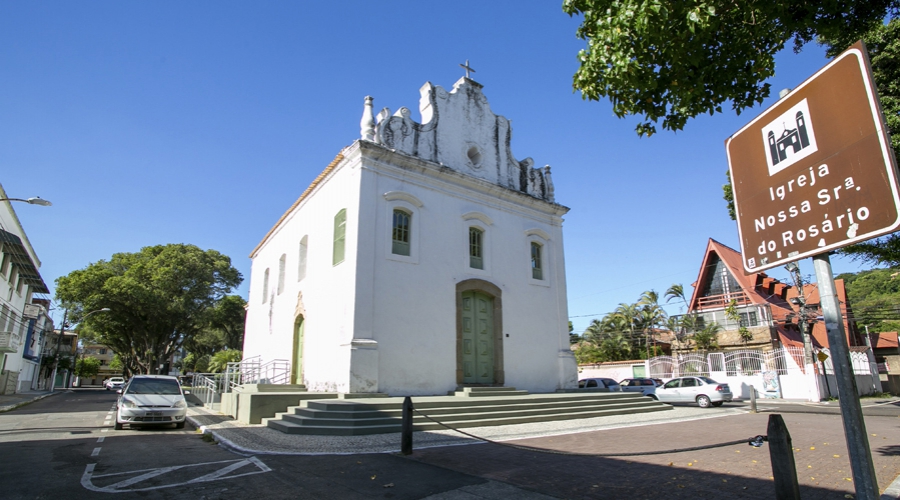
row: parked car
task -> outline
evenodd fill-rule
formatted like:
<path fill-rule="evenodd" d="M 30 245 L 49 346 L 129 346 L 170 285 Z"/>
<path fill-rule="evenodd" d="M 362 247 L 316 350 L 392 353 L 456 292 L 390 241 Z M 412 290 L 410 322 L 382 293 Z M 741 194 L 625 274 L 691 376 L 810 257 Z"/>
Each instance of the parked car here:
<path fill-rule="evenodd" d="M 697 376 L 695 377 L 682 377 L 673 379 L 656 389 L 654 397 L 662 402 L 671 403 L 689 403 L 696 402 L 700 407 L 705 408 L 712 406 L 721 407 L 723 403 L 732 401 L 733 396 L 728 384 L 719 383 L 707 377 Z"/>
<path fill-rule="evenodd" d="M 138 426 L 175 424 L 176 428 L 180 429 L 184 427 L 187 409 L 184 393 L 176 377 L 157 375 L 138 375 L 131 378 L 127 385 L 120 392 L 120 396 L 117 403 L 115 430 L 121 430 L 126 423 L 132 427 Z"/>
<path fill-rule="evenodd" d="M 611 391 L 620 391 L 620 386 L 615 380 L 607 378 L 587 378 L 579 380 L 578 387 L 581 388 L 605 388 Z"/>
<path fill-rule="evenodd" d="M 106 390 L 118 390 L 123 388 L 125 384 L 125 381 L 123 377 L 111 377 L 106 381 L 104 385 Z"/>
<path fill-rule="evenodd" d="M 654 394 L 658 385 L 653 379 L 647 378 L 632 378 L 630 379 L 625 379 L 619 382 L 620 387 L 622 392 L 640 392 L 645 396 L 649 396 Z"/>

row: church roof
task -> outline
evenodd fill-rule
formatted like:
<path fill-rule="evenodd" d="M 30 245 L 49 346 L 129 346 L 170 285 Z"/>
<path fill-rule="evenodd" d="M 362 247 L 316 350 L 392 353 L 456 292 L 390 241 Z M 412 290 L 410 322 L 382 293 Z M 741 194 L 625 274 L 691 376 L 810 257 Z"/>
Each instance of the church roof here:
<path fill-rule="evenodd" d="M 286 218 L 298 207 L 303 200 L 307 198 L 310 194 L 336 167 L 344 158 L 343 154 L 339 153 L 332 161 L 311 183 L 295 202 L 291 206 L 279 219 L 271 229 L 267 233 L 257 246 L 252 251 L 249 256 L 252 259 Z"/>

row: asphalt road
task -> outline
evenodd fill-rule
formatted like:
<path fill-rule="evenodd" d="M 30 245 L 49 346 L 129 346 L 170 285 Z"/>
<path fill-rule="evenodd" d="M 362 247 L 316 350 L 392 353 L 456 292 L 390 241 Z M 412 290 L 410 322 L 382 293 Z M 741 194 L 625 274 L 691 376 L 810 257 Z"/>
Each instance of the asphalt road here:
<path fill-rule="evenodd" d="M 379 498 L 418 499 L 438 495 L 442 498 L 465 498 L 465 491 L 482 490 L 495 493 L 498 498 L 528 498 L 529 494 L 514 487 L 389 454 L 318 456 L 244 456 L 236 454 L 205 440 L 189 425 L 181 431 L 173 427 L 115 431 L 112 427 L 116 394 L 102 390 L 88 389 L 62 393 L 0 415 L 0 482 L 3 499 L 110 498 L 110 493 L 125 493 L 126 497 L 186 499 L 283 498 L 325 498 L 358 499 Z"/>

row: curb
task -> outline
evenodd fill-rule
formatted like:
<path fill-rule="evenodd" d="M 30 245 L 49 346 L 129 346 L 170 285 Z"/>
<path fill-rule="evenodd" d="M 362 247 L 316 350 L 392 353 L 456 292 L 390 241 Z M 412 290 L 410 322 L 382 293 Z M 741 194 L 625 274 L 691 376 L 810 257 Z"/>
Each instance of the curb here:
<path fill-rule="evenodd" d="M 879 500 L 895 500 L 900 499 L 900 476 L 898 476 L 884 491 Z"/>
<path fill-rule="evenodd" d="M 60 392 L 52 392 L 46 394 L 40 395 L 29 400 L 21 401 L 17 403 L 9 405 L 0 406 L 0 413 L 7 412 L 15 409 L 54 395 Z"/>

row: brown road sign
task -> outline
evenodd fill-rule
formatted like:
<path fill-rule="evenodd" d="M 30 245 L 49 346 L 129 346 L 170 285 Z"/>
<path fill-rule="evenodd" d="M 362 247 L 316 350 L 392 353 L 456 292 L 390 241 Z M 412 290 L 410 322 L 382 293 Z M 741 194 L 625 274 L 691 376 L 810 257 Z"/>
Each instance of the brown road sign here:
<path fill-rule="evenodd" d="M 728 139 L 726 143 L 745 272 L 757 272 L 895 231 L 900 225 L 900 199 L 896 168 L 871 76 L 864 45 L 859 41 Z"/>

